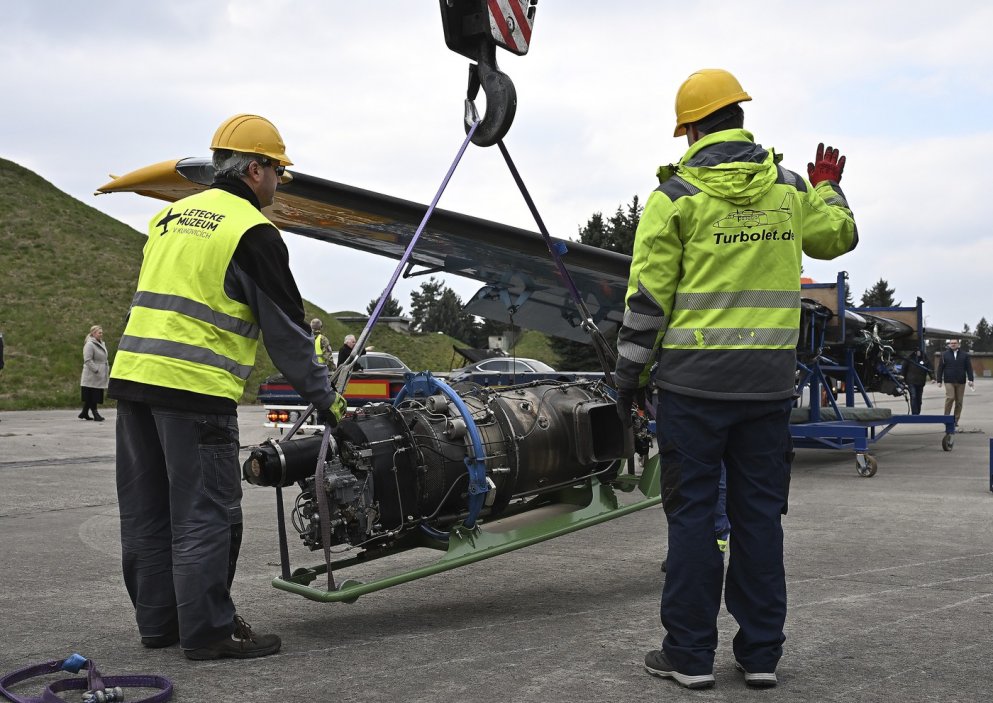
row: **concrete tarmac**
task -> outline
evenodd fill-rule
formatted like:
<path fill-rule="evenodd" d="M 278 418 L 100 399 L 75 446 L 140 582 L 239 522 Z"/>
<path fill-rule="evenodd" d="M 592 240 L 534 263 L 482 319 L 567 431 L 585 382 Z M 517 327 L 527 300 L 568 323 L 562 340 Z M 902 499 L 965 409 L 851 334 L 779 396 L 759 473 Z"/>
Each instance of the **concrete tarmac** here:
<path fill-rule="evenodd" d="M 786 645 L 776 690 L 750 691 L 734 668 L 730 644 L 737 626 L 722 609 L 714 689 L 692 692 L 644 673 L 643 655 L 660 644 L 659 599 L 666 527 L 660 506 L 506 555 L 364 596 L 352 605 L 315 603 L 270 587 L 270 579 L 279 572 L 273 490 L 245 485 L 245 537 L 233 593 L 240 612 L 259 632 L 277 631 L 285 641 L 280 655 L 249 661 L 190 662 L 178 648 L 142 649 L 120 572 L 120 537 L 114 477 L 114 410 L 107 409 L 105 423 L 83 422 L 72 411 L 0 412 L 0 552 L 4 569 L 0 591 L 0 674 L 77 651 L 93 659 L 104 674 L 162 674 L 175 682 L 175 702 L 310 701 L 543 701 L 742 701 L 755 700 L 860 702 L 989 701 L 993 684 L 993 495 L 990 491 L 990 437 L 993 432 L 993 380 L 978 379 L 976 393 L 967 392 L 962 427 L 951 453 L 942 451 L 943 425 L 899 426 L 872 448 L 880 466 L 875 478 L 858 476 L 852 451 L 799 449 L 794 463 L 789 516 L 785 518 L 789 608 Z M 260 406 L 241 409 L 242 445 L 265 438 Z M 290 527 L 293 566 L 316 566 L 322 556 L 300 547 Z M 931 384 L 925 391 L 924 413 L 941 413 L 944 392 Z M 39 678 L 15 689 L 21 696 L 40 696 Z M 879 404 L 901 412 L 904 401 L 879 396 Z"/>

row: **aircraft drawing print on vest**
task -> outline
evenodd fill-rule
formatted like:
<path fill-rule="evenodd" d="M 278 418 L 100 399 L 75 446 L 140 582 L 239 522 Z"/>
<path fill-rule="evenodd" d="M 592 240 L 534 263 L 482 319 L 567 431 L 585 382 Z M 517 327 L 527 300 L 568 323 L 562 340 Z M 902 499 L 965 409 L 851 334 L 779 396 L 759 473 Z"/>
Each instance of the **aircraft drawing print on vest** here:
<path fill-rule="evenodd" d="M 188 207 L 181 212 L 174 214 L 171 207 L 168 212 L 155 226 L 161 226 L 164 230 L 160 233 L 160 237 L 170 232 L 169 226 L 172 221 L 178 219 L 177 227 L 171 230 L 179 234 L 194 236 L 205 239 L 210 239 L 213 232 L 217 232 L 221 224 L 228 216 L 209 210 L 201 209 L 194 207 Z"/>
<path fill-rule="evenodd" d="M 778 209 L 767 210 L 745 209 L 736 209 L 713 223 L 713 227 L 719 229 L 733 229 L 775 225 L 789 221 L 792 216 L 792 203 L 793 193 L 788 191 Z"/>
<path fill-rule="evenodd" d="M 181 214 L 174 214 L 171 207 L 168 212 L 156 225 L 157 227 L 162 226 L 163 230 L 160 234 L 160 236 L 164 236 L 168 231 L 168 227 L 169 223 L 173 220 L 181 217 Z"/>

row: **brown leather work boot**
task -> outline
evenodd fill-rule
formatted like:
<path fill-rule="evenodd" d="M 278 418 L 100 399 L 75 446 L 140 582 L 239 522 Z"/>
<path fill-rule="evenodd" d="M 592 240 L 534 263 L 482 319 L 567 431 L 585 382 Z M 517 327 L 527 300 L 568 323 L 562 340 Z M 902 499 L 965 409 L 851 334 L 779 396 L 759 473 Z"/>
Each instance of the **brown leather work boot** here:
<path fill-rule="evenodd" d="M 184 650 L 185 657 L 192 660 L 213 660 L 227 658 L 246 659 L 267 656 L 277 653 L 281 646 L 281 640 L 279 636 L 274 634 L 261 635 L 254 633 L 249 625 L 241 617 L 235 615 L 235 631 L 229 636 L 214 642 L 204 647 Z"/>

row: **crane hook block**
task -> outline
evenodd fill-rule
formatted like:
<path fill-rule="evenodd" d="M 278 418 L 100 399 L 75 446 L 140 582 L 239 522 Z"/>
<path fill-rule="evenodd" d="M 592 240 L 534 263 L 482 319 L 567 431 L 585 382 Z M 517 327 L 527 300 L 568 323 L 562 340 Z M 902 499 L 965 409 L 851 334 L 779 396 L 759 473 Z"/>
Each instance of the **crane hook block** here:
<path fill-rule="evenodd" d="M 472 141 L 479 146 L 489 146 L 497 143 L 505 136 L 510 127 L 516 112 L 516 91 L 510 77 L 497 67 L 495 48 L 499 46 L 518 55 L 526 54 L 529 47 L 537 0 L 440 0 L 445 40 L 449 48 L 475 62 L 470 68 L 464 119 L 467 132 L 476 121 L 481 122 L 473 135 Z M 474 102 L 480 86 L 486 97 L 486 113 L 480 121 Z"/>

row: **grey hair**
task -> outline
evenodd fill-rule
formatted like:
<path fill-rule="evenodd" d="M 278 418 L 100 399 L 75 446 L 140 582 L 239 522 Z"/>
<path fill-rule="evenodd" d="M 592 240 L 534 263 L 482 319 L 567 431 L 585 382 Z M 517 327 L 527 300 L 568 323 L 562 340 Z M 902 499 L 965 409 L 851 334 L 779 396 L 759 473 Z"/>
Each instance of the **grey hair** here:
<path fill-rule="evenodd" d="M 215 149 L 213 155 L 213 164 L 215 171 L 215 178 L 234 178 L 239 179 L 247 175 L 248 167 L 254 161 L 266 166 L 270 162 L 269 158 L 260 155 L 224 149 Z"/>
<path fill-rule="evenodd" d="M 348 334 L 344 339 L 344 343 L 352 342 L 356 342 L 356 337 L 352 334 Z"/>

